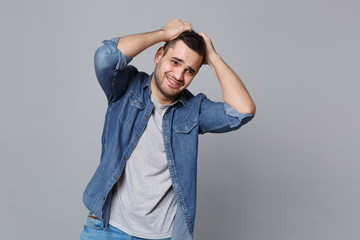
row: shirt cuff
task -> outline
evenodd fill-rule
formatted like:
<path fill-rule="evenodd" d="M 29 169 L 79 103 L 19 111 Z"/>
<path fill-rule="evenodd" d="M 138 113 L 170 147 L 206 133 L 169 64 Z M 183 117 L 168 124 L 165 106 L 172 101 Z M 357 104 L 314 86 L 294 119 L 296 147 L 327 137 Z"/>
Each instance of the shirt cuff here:
<path fill-rule="evenodd" d="M 122 70 L 130 63 L 133 58 L 128 56 L 124 54 L 117 48 L 117 44 L 121 37 L 117 37 L 109 40 L 104 40 L 103 43 L 104 44 L 108 45 L 110 48 L 108 49 L 108 53 L 111 54 L 117 54 L 118 56 L 118 61 L 116 65 L 116 70 Z"/>
<path fill-rule="evenodd" d="M 245 124 L 251 120 L 255 115 L 253 114 L 243 113 L 239 112 L 228 104 L 226 103 L 224 103 L 224 109 L 227 116 L 228 122 L 230 127 L 233 128 L 239 127 Z"/>

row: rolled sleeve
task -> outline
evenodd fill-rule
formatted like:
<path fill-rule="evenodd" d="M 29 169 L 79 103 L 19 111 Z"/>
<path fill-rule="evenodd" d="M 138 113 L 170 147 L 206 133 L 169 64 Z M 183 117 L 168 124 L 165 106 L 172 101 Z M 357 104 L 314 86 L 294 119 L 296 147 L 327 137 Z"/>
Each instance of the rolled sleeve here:
<path fill-rule="evenodd" d="M 109 40 L 105 40 L 102 42 L 104 45 L 106 49 L 106 53 L 111 55 L 112 54 L 116 54 L 117 58 L 113 58 L 114 62 L 111 61 L 107 62 L 108 64 L 113 65 L 116 63 L 115 68 L 117 70 L 123 70 L 126 66 L 128 64 L 131 62 L 132 58 L 124 54 L 117 48 L 117 44 L 120 39 L 120 37 L 116 37 L 118 38 L 113 38 Z"/>
<path fill-rule="evenodd" d="M 235 109 L 226 103 L 222 102 L 214 102 L 206 98 L 202 101 L 201 112 L 199 115 L 199 123 L 200 133 L 203 134 L 208 132 L 217 133 L 222 133 L 227 132 L 238 129 L 242 126 L 250 121 L 254 116 L 254 114 L 243 113 L 239 112 Z"/>
<path fill-rule="evenodd" d="M 235 109 L 226 103 L 224 103 L 224 107 L 225 113 L 227 116 L 228 121 L 230 128 L 238 128 L 245 124 L 254 118 L 255 115 L 253 114 L 243 113 L 239 112 Z"/>
<path fill-rule="evenodd" d="M 128 65 L 132 59 L 132 58 L 124 54 L 117 48 L 117 44 L 120 38 L 113 38 L 110 40 L 104 40 L 102 46 L 97 49 L 95 53 L 94 60 L 95 71 L 98 81 L 104 92 L 107 98 L 109 103 L 110 103 L 120 98 L 125 91 L 128 85 L 128 81 L 137 73 L 137 68 Z"/>

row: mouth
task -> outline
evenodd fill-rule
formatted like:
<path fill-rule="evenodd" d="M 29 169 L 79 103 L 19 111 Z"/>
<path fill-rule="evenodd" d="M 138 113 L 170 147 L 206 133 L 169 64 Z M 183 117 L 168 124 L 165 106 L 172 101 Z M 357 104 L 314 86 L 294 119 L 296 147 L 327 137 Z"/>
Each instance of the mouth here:
<path fill-rule="evenodd" d="M 171 86 L 178 88 L 182 86 L 183 85 L 182 82 L 177 81 L 175 78 L 169 75 L 166 75 L 166 78 Z"/>

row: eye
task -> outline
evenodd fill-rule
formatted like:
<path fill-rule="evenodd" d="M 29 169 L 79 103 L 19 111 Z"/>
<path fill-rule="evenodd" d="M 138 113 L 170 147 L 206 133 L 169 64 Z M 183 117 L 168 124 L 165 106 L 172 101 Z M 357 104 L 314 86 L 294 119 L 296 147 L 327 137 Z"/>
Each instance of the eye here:
<path fill-rule="evenodd" d="M 186 73 L 187 73 L 191 75 L 194 75 L 194 72 L 192 70 L 188 69 L 187 68 Z"/>
<path fill-rule="evenodd" d="M 175 65 L 179 64 L 177 63 L 179 62 L 175 60 L 171 60 L 171 62 Z"/>

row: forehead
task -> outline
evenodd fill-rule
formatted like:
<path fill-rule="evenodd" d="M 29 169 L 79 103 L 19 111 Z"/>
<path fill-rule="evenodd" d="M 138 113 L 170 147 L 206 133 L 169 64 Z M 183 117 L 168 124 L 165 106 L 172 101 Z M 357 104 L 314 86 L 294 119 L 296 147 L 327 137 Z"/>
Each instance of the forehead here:
<path fill-rule="evenodd" d="M 182 41 L 177 41 L 173 46 L 169 48 L 166 55 L 165 56 L 169 58 L 175 57 L 180 59 L 184 61 L 185 65 L 191 66 L 196 68 L 197 69 L 199 68 L 202 62 L 203 56 L 200 55 L 196 52 L 190 48 Z"/>

